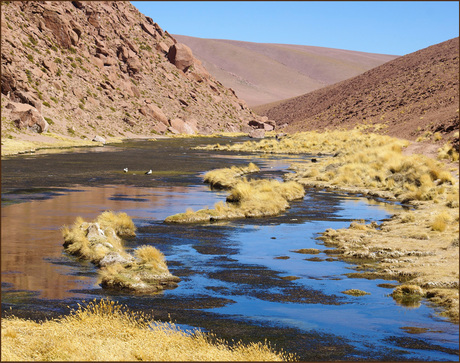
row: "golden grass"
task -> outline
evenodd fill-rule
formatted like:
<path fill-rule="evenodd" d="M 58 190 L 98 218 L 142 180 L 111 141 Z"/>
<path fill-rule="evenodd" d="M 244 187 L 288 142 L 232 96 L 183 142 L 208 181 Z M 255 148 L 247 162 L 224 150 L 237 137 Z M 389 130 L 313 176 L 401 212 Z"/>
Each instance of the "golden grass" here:
<path fill-rule="evenodd" d="M 268 344 L 256 343 L 244 344 L 240 342 L 231 345 L 209 334 L 199 332 L 192 334 L 183 331 L 173 324 L 154 321 L 145 315 L 129 311 L 124 307 L 112 301 L 103 300 L 91 302 L 85 307 L 80 306 L 77 311 L 72 311 L 70 315 L 54 320 L 38 323 L 13 317 L 2 318 L 1 341 L 1 361 L 24 361 L 28 360 L 41 361 L 132 361 L 140 360 L 153 361 L 271 361 L 294 360 L 295 356 L 281 352 L 276 352 Z"/>
<path fill-rule="evenodd" d="M 459 154 L 455 148 L 450 144 L 452 143 L 447 142 L 444 146 L 438 149 L 438 156 L 436 156 L 440 159 L 446 159 L 453 162 L 457 162 L 459 159 Z"/>
<path fill-rule="evenodd" d="M 371 294 L 362 290 L 356 289 L 349 289 L 341 292 L 348 295 L 357 296 L 362 296 L 369 295 Z"/>
<path fill-rule="evenodd" d="M 285 182 L 280 182 L 276 180 L 251 180 L 243 179 L 235 184 L 230 191 L 226 203 L 220 202 L 216 203 L 213 209 L 202 209 L 195 212 L 189 209 L 184 213 L 177 214 L 166 218 L 164 222 L 171 223 L 187 223 L 206 222 L 218 220 L 272 216 L 276 215 L 289 208 L 289 201 L 302 198 L 305 194 L 304 188 L 298 183 L 293 181 Z"/>
<path fill-rule="evenodd" d="M 446 211 L 440 212 L 442 213 L 437 214 L 433 221 L 431 225 L 431 227 L 434 231 L 438 231 L 442 232 L 446 229 L 449 222 L 450 222 L 451 218 L 450 214 Z"/>
<path fill-rule="evenodd" d="M 358 130 L 301 133 L 287 136 L 279 140 L 269 139 L 222 146 L 210 145 L 211 149 L 242 151 L 253 151 L 265 153 L 323 153 L 316 163 L 306 162 L 291 164 L 290 169 L 296 172 L 284 175 L 285 181 L 295 181 L 306 187 L 326 188 L 410 203 L 415 207 L 411 212 L 397 211 L 391 220 L 383 222 L 379 228 L 375 225 L 354 221 L 347 229 L 327 230 L 321 237 L 327 246 L 332 246 L 345 258 L 373 260 L 377 262 L 367 274 L 396 279 L 408 285 L 414 285 L 424 290 L 427 298 L 443 307 L 445 315 L 455 322 L 459 319 L 458 307 L 459 255 L 458 243 L 459 225 L 459 206 L 458 179 L 448 171 L 445 164 L 440 161 L 421 155 L 404 155 L 402 151 L 410 142 L 380 135 L 365 134 Z M 445 146 L 444 153 L 450 161 L 457 158 L 449 146 Z M 407 303 L 419 304 L 414 299 L 406 298 Z M 250 194 L 241 190 L 239 194 Z"/>
<path fill-rule="evenodd" d="M 129 236 L 134 236 L 136 228 L 130 217 L 125 213 L 114 213 L 110 211 L 105 211 L 92 223 L 85 222 L 81 217 L 77 217 L 72 227 L 65 226 L 61 229 L 64 240 L 64 247 L 68 253 L 90 261 L 96 264 L 100 262 L 108 253 L 115 252 L 125 257 L 127 255 L 122 244 L 120 237 Z"/>
<path fill-rule="evenodd" d="M 2 138 L 1 156 L 14 155 L 20 153 L 46 149 L 52 150 L 59 149 L 64 149 L 74 147 L 88 147 L 101 146 L 104 144 L 85 139 L 86 140 L 67 137 L 53 133 L 48 132 L 41 135 L 47 137 L 49 141 L 38 140 L 36 141 L 28 141 L 17 139 L 12 139 Z M 113 137 L 107 139 L 107 142 L 114 143 L 120 143 L 124 139 Z"/>
<path fill-rule="evenodd" d="M 115 232 L 118 236 L 123 237 L 135 236 L 136 228 L 132 220 L 126 213 L 122 212 L 116 214 L 110 211 L 106 211 L 99 215 L 96 221 L 100 225 L 102 229 L 113 228 Z"/>
<path fill-rule="evenodd" d="M 99 215 L 94 222 L 88 223 L 78 216 L 72 228 L 66 227 L 62 228 L 65 249 L 68 253 L 90 261 L 99 267 L 99 282 L 102 287 L 146 293 L 155 293 L 166 288 L 174 288 L 180 280 L 169 272 L 164 256 L 161 252 L 152 246 L 140 246 L 134 251 L 134 255 L 129 254 L 124 248 L 121 237 L 135 236 L 136 228 L 131 218 L 125 213 L 114 213 L 109 210 Z"/>
<path fill-rule="evenodd" d="M 245 167 L 230 166 L 230 168 L 225 168 L 212 170 L 208 172 L 204 175 L 204 182 L 210 184 L 211 188 L 228 189 L 235 185 L 239 181 L 241 176 L 246 174 L 260 171 L 260 168 L 252 162 Z"/>

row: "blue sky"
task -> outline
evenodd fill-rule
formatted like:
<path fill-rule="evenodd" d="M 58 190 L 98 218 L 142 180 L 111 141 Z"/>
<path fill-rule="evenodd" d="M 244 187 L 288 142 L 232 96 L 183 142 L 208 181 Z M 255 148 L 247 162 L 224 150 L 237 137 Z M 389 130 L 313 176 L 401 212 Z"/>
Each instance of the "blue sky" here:
<path fill-rule="evenodd" d="M 170 33 L 205 38 L 238 40 L 263 43 L 279 43 L 307 45 L 385 54 L 404 55 L 459 36 L 459 1 L 453 1 L 132 1 L 131 3 L 143 14 L 152 18 L 163 29 Z"/>

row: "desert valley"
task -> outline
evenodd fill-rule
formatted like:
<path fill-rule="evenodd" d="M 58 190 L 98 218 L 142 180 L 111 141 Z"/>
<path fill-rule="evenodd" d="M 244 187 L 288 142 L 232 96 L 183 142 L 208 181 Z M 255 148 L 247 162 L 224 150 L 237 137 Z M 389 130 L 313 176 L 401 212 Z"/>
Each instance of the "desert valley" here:
<path fill-rule="evenodd" d="M 3 1 L 1 5 L 2 297 L 2 360 L 214 360 L 247 361 L 276 360 L 457 360 L 459 305 L 459 37 L 401 56 L 286 44 L 268 44 L 175 35 L 161 28 L 161 20 L 142 15 L 131 3 L 122 1 Z"/>

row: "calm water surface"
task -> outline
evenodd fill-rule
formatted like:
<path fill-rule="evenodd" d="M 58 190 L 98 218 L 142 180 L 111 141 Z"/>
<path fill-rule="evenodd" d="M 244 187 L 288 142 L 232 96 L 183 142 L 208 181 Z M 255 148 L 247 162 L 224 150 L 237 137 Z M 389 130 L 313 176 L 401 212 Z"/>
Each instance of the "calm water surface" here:
<path fill-rule="evenodd" d="M 437 316 L 434 308 L 423 302 L 417 308 L 400 306 L 388 295 L 392 290 L 386 286 L 397 282 L 346 277 L 356 265 L 338 260 L 316 237 L 327 228 L 347 228 L 352 220 L 380 221 L 390 216 L 392 211 L 403 207 L 347 195 L 309 189 L 303 200 L 295 202 L 282 216 L 200 225 L 169 225 L 162 222 L 166 217 L 190 208 L 197 210 L 225 199 L 227 193 L 212 191 L 202 183 L 202 174 L 211 169 L 254 162 L 263 169 L 257 176 L 280 178 L 290 163 L 303 157 L 262 156 L 246 153 L 237 155 L 190 150 L 191 146 L 207 143 L 230 142 L 229 138 L 180 140 L 138 141 L 104 148 L 80 149 L 60 154 L 14 157 L 2 161 L 2 315 L 12 311 L 15 315 L 39 319 L 64 314 L 84 300 L 107 297 L 150 314 L 156 319 L 173 322 L 186 329 L 211 331 L 220 337 L 248 341 L 270 341 L 277 347 L 295 353 L 303 360 L 458 360 L 458 327 Z M 171 272 L 182 279 L 178 288 L 151 296 L 138 296 L 102 290 L 97 283 L 97 271 L 92 265 L 68 256 L 63 252 L 60 227 L 72 224 L 78 215 L 90 221 L 105 210 L 124 211 L 133 217 L 138 230 L 136 237 L 125 242 L 128 249 L 151 243 L 165 254 Z M 341 292 L 349 289 L 361 289 L 371 294 L 361 297 L 351 297 Z M 293 252 L 302 248 L 315 248 L 321 251 L 315 256 Z M 153 175 L 143 175 L 147 169 L 153 169 Z M 130 171 L 123 174 L 123 167 L 128 167 Z"/>

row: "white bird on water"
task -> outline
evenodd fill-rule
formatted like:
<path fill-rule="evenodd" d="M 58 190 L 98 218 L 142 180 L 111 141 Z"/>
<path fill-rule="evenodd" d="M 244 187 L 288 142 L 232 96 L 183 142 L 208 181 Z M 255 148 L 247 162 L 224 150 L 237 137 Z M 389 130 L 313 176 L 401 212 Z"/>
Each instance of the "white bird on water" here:
<path fill-rule="evenodd" d="M 128 172 L 128 168 L 125 168 L 123 169 L 126 174 Z"/>
<path fill-rule="evenodd" d="M 144 174 L 148 175 L 152 174 L 152 170 L 151 169 Z"/>

